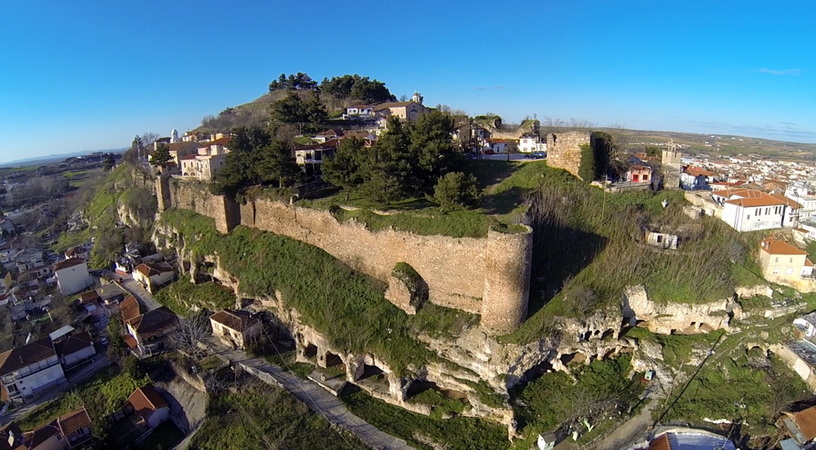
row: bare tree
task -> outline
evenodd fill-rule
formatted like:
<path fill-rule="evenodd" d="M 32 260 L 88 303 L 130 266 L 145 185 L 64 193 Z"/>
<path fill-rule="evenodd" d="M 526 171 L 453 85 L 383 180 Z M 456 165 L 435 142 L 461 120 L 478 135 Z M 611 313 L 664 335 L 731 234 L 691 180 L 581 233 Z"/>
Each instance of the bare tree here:
<path fill-rule="evenodd" d="M 203 311 L 186 317 L 180 318 L 177 328 L 169 337 L 171 343 L 174 347 L 182 352 L 195 357 L 201 356 L 202 351 L 197 344 L 210 332 L 210 326 L 209 317 L 207 313 Z"/>

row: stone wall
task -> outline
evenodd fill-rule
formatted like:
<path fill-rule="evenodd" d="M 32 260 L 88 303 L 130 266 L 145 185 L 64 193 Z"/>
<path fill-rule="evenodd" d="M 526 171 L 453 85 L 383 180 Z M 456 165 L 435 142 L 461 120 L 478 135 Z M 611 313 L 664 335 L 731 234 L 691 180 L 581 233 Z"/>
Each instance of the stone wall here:
<path fill-rule="evenodd" d="M 786 364 L 790 368 L 797 373 L 800 377 L 807 385 L 811 392 L 816 392 L 816 374 L 814 371 L 813 367 L 804 360 L 786 345 L 776 344 L 770 348 L 770 351 L 779 356 Z"/>
<path fill-rule="evenodd" d="M 160 177 L 156 183 L 156 191 L 159 201 L 159 210 L 163 211 L 171 207 L 190 210 L 202 215 L 213 218 L 218 232 L 227 233 L 240 223 L 240 211 L 238 205 L 224 196 L 212 195 L 209 191 L 209 185 L 201 182 L 186 182 L 173 178 Z"/>
<path fill-rule="evenodd" d="M 426 236 L 389 229 L 377 231 L 367 230 L 364 224 L 354 222 L 340 223 L 327 211 L 285 205 L 279 201 L 259 199 L 237 206 L 223 197 L 212 195 L 199 184 L 173 181 L 169 185 L 173 207 L 191 210 L 214 219 L 220 232 L 227 232 L 238 224 L 290 237 L 318 247 L 353 268 L 388 283 L 397 262 L 408 263 L 420 276 L 428 287 L 428 300 L 435 304 L 482 315 L 482 322 L 487 330 L 496 333 L 508 333 L 516 329 L 526 317 L 528 296 L 532 242 L 532 230 L 528 227 L 523 233 L 509 234 L 490 231 L 486 238 L 457 238 L 437 235 Z"/>
<path fill-rule="evenodd" d="M 590 133 L 586 132 L 571 131 L 560 133 L 551 133 L 546 136 L 547 148 L 548 154 L 547 159 L 549 167 L 561 168 L 566 170 L 577 177 L 581 160 L 581 145 L 590 145 Z"/>

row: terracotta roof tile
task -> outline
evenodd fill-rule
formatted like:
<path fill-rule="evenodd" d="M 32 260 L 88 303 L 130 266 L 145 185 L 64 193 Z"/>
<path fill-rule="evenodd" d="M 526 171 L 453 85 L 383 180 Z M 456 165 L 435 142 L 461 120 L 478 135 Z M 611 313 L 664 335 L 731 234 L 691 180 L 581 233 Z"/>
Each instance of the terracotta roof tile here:
<path fill-rule="evenodd" d="M 233 312 L 228 310 L 222 310 L 210 316 L 210 319 L 231 329 L 242 332 L 254 326 L 259 323 L 257 319 L 250 317 L 248 312 L 244 311 L 237 311 Z"/>
<path fill-rule="evenodd" d="M 145 420 L 149 420 L 148 419 L 152 413 L 159 409 L 169 407 L 167 403 L 156 389 L 151 384 L 135 390 L 131 395 L 128 400 L 134 408 L 137 414 L 138 414 Z"/>
<path fill-rule="evenodd" d="M 84 406 L 79 409 L 64 414 L 58 418 L 58 424 L 64 435 L 68 435 L 82 428 L 91 426 L 92 422 Z"/>
<path fill-rule="evenodd" d="M 816 407 L 812 407 L 799 412 L 791 414 L 794 422 L 804 437 L 806 443 L 816 438 Z"/>
<path fill-rule="evenodd" d="M 772 255 L 806 255 L 808 253 L 788 243 L 775 239 L 769 238 L 764 240 L 760 244 L 760 248 L 765 252 Z"/>
<path fill-rule="evenodd" d="M 72 354 L 84 349 L 89 346 L 93 346 L 93 341 L 91 335 L 86 331 L 72 335 L 60 341 L 54 345 L 57 356 L 63 356 Z"/>
<path fill-rule="evenodd" d="M 120 304 L 120 312 L 123 322 L 127 323 L 131 320 L 137 317 L 141 314 L 139 303 L 133 295 L 128 295 Z"/>

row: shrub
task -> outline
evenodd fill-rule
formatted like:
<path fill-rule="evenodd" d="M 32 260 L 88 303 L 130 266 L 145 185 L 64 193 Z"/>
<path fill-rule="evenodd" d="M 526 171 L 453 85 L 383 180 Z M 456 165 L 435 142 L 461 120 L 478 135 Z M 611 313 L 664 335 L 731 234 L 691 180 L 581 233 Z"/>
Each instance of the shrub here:
<path fill-rule="evenodd" d="M 439 178 L 434 188 L 433 200 L 444 209 L 450 209 L 462 207 L 467 208 L 475 207 L 481 199 L 481 194 L 477 186 L 477 181 L 474 175 L 460 172 L 451 172 Z"/>

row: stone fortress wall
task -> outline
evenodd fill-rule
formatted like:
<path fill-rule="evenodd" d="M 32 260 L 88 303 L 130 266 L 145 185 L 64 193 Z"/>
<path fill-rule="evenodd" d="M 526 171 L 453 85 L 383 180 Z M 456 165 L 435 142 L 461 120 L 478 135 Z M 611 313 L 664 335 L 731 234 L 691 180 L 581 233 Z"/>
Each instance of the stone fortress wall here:
<path fill-rule="evenodd" d="M 486 238 L 457 238 L 437 235 L 425 236 L 391 229 L 376 231 L 367 230 L 364 225 L 356 222 L 340 223 L 327 211 L 285 205 L 280 201 L 260 199 L 238 205 L 222 196 L 212 195 L 204 185 L 160 178 L 156 184 L 161 211 L 171 207 L 191 210 L 214 219 L 219 232 L 226 233 L 239 224 L 282 235 L 316 246 L 353 268 L 390 284 L 394 283 L 392 271 L 398 262 L 407 263 L 421 276 L 428 288 L 428 300 L 434 304 L 480 314 L 482 327 L 493 333 L 508 333 L 516 329 L 527 316 L 532 244 L 532 230 L 528 227 L 526 232 L 509 234 L 490 230 Z M 396 305 L 410 312 L 404 302 L 389 298 Z"/>
<path fill-rule="evenodd" d="M 567 132 L 551 133 L 546 136 L 547 148 L 547 162 L 550 167 L 565 169 L 573 175 L 580 178 L 578 174 L 581 161 L 581 145 L 590 145 L 590 132 L 569 131 Z"/>

